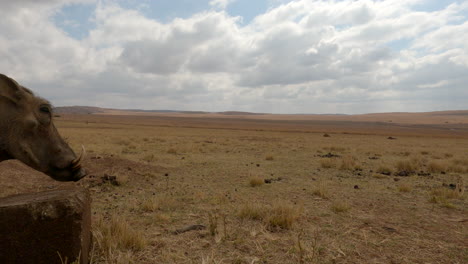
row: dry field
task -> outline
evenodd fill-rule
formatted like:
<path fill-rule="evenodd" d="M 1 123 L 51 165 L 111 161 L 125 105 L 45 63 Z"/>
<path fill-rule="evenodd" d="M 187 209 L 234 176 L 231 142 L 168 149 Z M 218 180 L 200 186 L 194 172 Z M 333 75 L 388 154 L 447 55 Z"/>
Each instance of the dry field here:
<path fill-rule="evenodd" d="M 58 183 L 14 161 L 0 163 L 0 196 L 65 187 L 75 184 L 89 188 L 93 199 L 93 232 L 94 238 L 93 263 L 354 263 L 468 263 L 467 235 L 468 215 L 464 183 L 468 183 L 468 123 L 465 116 L 456 116 L 456 122 L 431 119 L 426 122 L 389 122 L 388 118 L 380 122 L 365 120 L 281 120 L 277 117 L 229 117 L 177 116 L 63 115 L 55 120 L 59 130 L 76 150 L 83 143 L 89 152 L 85 164 L 91 175 L 78 183 Z"/>

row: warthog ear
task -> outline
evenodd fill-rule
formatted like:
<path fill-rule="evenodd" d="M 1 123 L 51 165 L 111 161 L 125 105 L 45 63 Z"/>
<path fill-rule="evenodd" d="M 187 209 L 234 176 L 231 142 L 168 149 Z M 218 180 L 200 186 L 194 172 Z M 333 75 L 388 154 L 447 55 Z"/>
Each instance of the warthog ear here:
<path fill-rule="evenodd" d="M 21 98 L 21 89 L 19 84 L 14 80 L 5 75 L 1 74 L 0 75 L 0 97 L 3 97 L 15 103 L 19 101 Z"/>

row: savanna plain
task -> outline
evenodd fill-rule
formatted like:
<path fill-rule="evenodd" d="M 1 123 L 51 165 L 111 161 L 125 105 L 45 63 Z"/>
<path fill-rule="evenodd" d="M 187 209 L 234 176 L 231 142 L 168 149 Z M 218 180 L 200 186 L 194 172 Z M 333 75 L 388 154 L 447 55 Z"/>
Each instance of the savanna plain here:
<path fill-rule="evenodd" d="M 468 182 L 468 115 L 448 113 L 436 117 L 384 116 L 362 116 L 354 120 L 344 117 L 269 116 L 164 114 L 143 114 L 103 113 L 99 114 L 62 114 L 54 119 L 60 132 L 76 151 L 84 144 L 88 154 L 83 163 L 90 176 L 77 183 L 58 183 L 16 161 L 0 163 L 0 196 L 80 185 L 89 189 L 92 197 L 93 244 L 92 263 L 360 263 L 468 263 L 467 203 L 464 183 Z"/>

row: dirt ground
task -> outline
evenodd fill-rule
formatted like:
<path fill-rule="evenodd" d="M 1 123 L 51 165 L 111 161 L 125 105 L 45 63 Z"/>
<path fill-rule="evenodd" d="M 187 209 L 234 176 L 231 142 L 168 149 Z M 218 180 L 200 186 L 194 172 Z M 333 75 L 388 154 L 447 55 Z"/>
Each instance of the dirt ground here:
<path fill-rule="evenodd" d="M 429 122 L 395 122 L 368 120 L 282 120 L 278 118 L 267 118 L 176 116 L 62 115 L 54 120 L 60 132 L 76 150 L 86 145 L 88 155 L 84 162 L 90 176 L 77 183 L 62 183 L 56 182 L 16 161 L 0 162 L 0 196 L 80 185 L 90 189 L 92 197 L 94 248 L 91 263 L 468 263 L 467 203 L 464 183 L 468 182 L 468 122 L 447 122 L 442 119 Z"/>

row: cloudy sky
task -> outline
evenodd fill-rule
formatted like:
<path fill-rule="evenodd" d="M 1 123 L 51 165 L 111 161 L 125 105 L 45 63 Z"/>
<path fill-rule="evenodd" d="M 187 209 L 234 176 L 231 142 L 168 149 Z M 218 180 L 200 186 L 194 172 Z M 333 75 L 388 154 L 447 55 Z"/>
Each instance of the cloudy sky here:
<path fill-rule="evenodd" d="M 8 75 L 58 106 L 81 105 L 121 108 L 227 111 L 231 110 L 276 113 L 344 113 L 348 114 L 380 112 L 430 111 L 456 109 L 468 109 L 468 1 L 426 0 L 344 0 L 338 1 L 294 0 L 82 0 L 0 0 L 0 72 Z"/>

